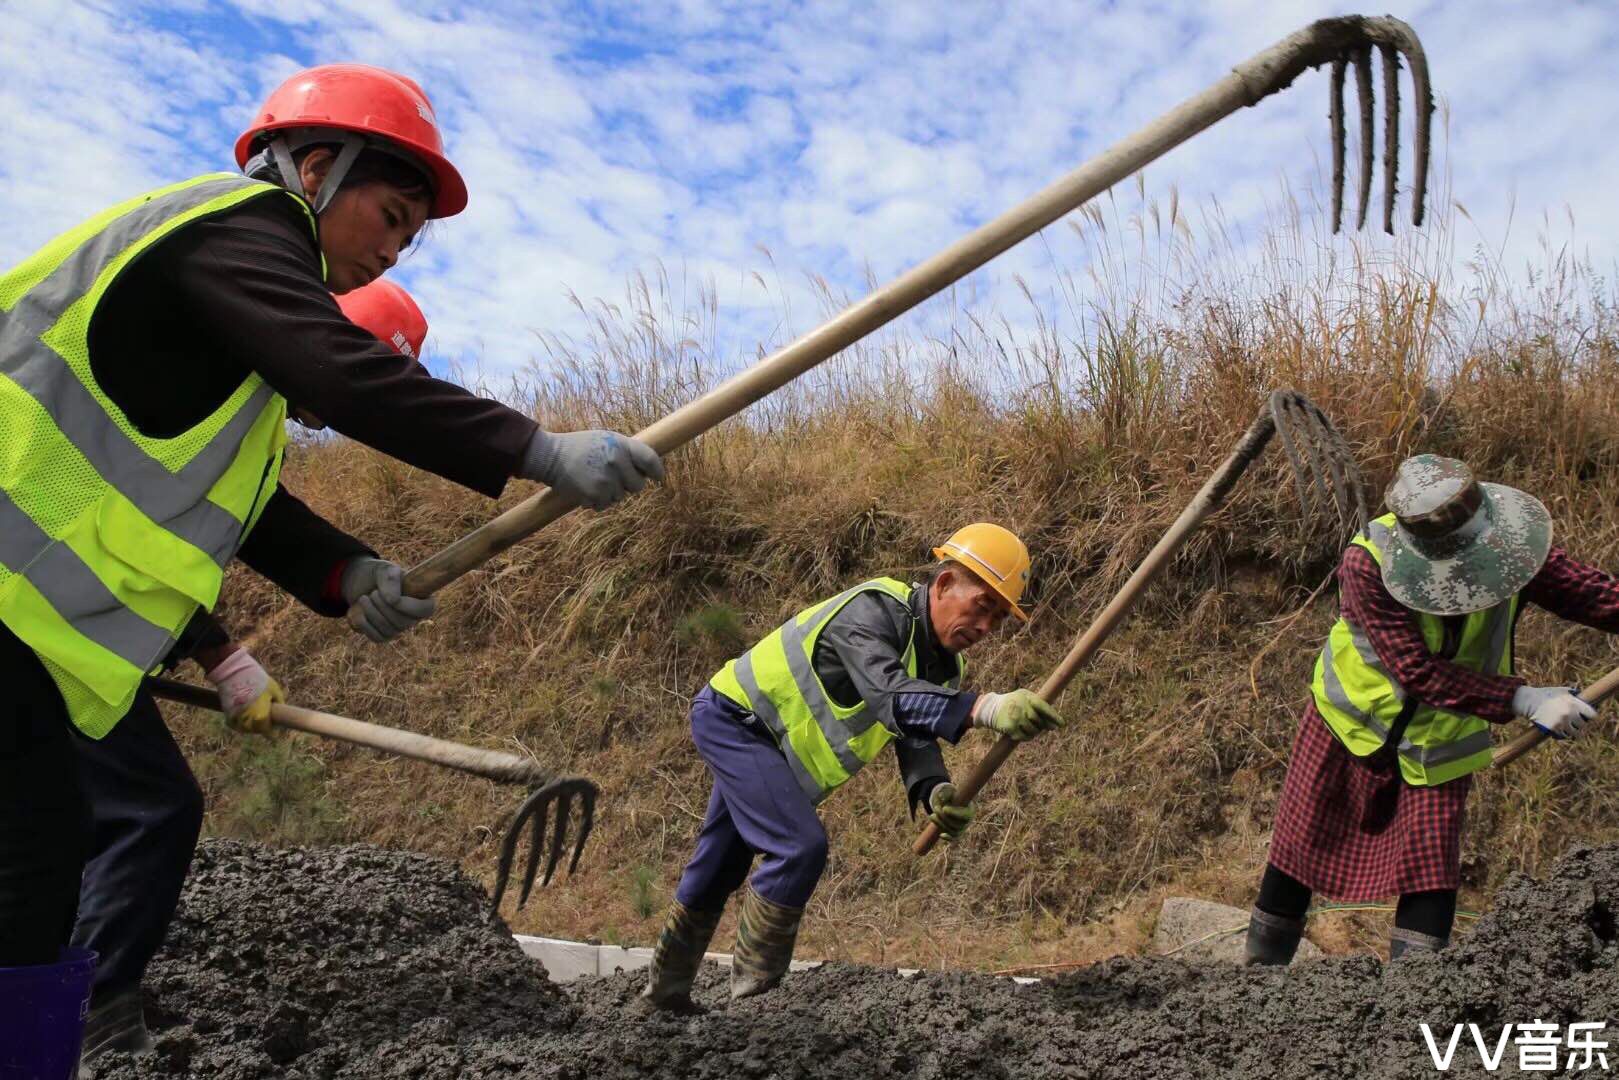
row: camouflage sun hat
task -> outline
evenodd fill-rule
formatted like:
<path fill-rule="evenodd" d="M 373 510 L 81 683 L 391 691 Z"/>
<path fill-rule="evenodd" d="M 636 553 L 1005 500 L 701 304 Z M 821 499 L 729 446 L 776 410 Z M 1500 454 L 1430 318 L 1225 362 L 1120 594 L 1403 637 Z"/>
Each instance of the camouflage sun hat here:
<path fill-rule="evenodd" d="M 1397 520 L 1382 560 L 1382 578 L 1391 595 L 1408 608 L 1435 615 L 1461 615 L 1490 608 L 1522 590 L 1543 565 L 1551 545 L 1552 525 L 1549 513 L 1538 499 L 1512 487 L 1476 481 L 1469 467 L 1459 460 L 1424 453 L 1404 460 L 1384 496 Z"/>

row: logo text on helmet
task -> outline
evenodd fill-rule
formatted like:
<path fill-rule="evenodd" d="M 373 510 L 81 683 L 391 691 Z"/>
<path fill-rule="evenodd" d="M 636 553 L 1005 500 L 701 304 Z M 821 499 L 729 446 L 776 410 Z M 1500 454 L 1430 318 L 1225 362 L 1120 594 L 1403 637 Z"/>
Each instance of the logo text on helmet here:
<path fill-rule="evenodd" d="M 416 354 L 408 339 L 402 331 L 395 330 L 390 340 L 397 351 L 411 359 L 416 359 Z"/>
<path fill-rule="evenodd" d="M 416 108 L 421 118 L 430 125 L 436 126 L 436 121 L 431 111 L 425 103 L 418 101 L 416 104 Z"/>

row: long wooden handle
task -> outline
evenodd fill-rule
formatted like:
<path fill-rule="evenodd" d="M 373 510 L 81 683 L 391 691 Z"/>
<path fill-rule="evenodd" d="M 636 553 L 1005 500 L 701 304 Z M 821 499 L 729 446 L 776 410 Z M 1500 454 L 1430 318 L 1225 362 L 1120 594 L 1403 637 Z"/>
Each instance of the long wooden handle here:
<path fill-rule="evenodd" d="M 1491 763 L 1491 768 L 1498 768 L 1509 764 L 1534 748 L 1549 737 L 1547 733 L 1538 727 L 1532 726 L 1529 730 L 1515 738 L 1495 754 Z M 1619 690 L 1619 667 L 1616 667 L 1580 692 L 1579 696 L 1594 707 Z"/>
<path fill-rule="evenodd" d="M 271 707 L 271 720 L 274 725 L 462 771 L 504 783 L 531 784 L 551 779 L 551 775 L 532 762 L 511 754 L 471 747 L 464 744 L 286 704 L 278 704 Z M 156 697 L 221 712 L 218 695 L 209 689 L 167 679 L 149 678 L 145 684 Z"/>
<path fill-rule="evenodd" d="M 1174 522 L 1128 580 L 1076 642 L 1071 650 L 1038 690 L 1039 697 L 1052 703 L 1080 668 L 1084 666 L 1133 605 L 1141 593 L 1162 570 L 1191 533 L 1223 503 L 1233 486 L 1270 440 L 1276 428 L 1269 408 L 1262 410 L 1232 452 Z M 956 789 L 956 803 L 970 802 L 1011 754 L 1017 743 L 1009 737 L 1001 736 Z M 926 854 L 938 840 L 941 831 L 930 821 L 912 844 L 914 854 Z"/>
<path fill-rule="evenodd" d="M 1046 188 L 855 303 L 813 331 L 636 434 L 662 456 L 672 452 L 876 330 L 1241 107 L 1254 104 L 1287 85 L 1313 61 L 1311 57 L 1334 45 L 1338 20 L 1324 20 L 1294 34 L 1242 64 L 1210 88 L 1186 101 Z M 413 568 L 405 576 L 402 589 L 411 596 L 427 597 L 572 510 L 575 504 L 550 489 L 543 489 Z"/>

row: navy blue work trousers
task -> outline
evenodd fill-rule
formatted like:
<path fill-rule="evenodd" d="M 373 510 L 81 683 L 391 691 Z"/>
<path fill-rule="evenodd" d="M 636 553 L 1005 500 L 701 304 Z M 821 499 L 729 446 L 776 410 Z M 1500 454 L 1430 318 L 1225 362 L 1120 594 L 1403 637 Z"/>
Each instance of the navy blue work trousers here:
<path fill-rule="evenodd" d="M 694 699 L 690 713 L 693 739 L 713 778 L 713 788 L 695 852 L 682 874 L 675 899 L 691 910 L 712 910 L 724 906 L 727 897 L 744 883 L 756 856 L 760 860 L 750 885 L 763 899 L 788 908 L 804 908 L 826 866 L 829 840 L 810 797 L 803 791 L 774 739 L 758 720 L 706 686 Z"/>

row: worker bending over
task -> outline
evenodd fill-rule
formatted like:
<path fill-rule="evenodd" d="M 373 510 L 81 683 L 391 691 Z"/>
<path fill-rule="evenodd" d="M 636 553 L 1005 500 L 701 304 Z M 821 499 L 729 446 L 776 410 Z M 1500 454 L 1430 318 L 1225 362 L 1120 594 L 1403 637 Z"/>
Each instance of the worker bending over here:
<path fill-rule="evenodd" d="M 1019 605 L 1031 564 L 1024 543 L 1001 526 L 977 522 L 958 531 L 934 554 L 941 560 L 919 585 L 884 577 L 867 581 L 806 609 L 724 667 L 694 699 L 690 713 L 693 739 L 715 782 L 704 823 L 654 953 L 642 1008 L 691 1010 L 690 986 L 730 894 L 742 886 L 757 856 L 760 860 L 742 900 L 731 982 L 733 1000 L 775 987 L 789 967 L 802 914 L 827 862 L 828 838 L 815 807 L 892 742 L 914 812 L 919 805 L 949 840 L 958 837 L 973 818 L 972 806 L 957 804 L 936 740 L 958 741 L 968 727 L 982 727 L 1023 741 L 1064 721 L 1030 690 L 977 694 L 958 689 L 965 667 L 960 655 L 995 630 L 1009 612 L 1026 619 Z"/>
<path fill-rule="evenodd" d="M 1313 892 L 1341 901 L 1367 901 L 1399 895 L 1389 955 L 1442 950 L 1449 942 L 1460 881 L 1460 836 L 1471 774 L 1492 762 L 1490 725 L 1523 716 L 1556 738 L 1572 737 L 1595 711 L 1566 686 L 1532 687 L 1514 673 L 1513 630 L 1525 604 L 1610 633 L 1619 632 L 1619 579 L 1573 560 L 1553 545 L 1549 512 L 1536 498 L 1507 486 L 1477 482 L 1464 462 L 1423 454 L 1403 462 L 1385 496 L 1390 513 L 1376 520 L 1348 546 L 1337 569 L 1341 613 L 1316 661 L 1311 695 L 1294 744 L 1246 947 L 1249 964 L 1287 964 L 1296 952 Z"/>

